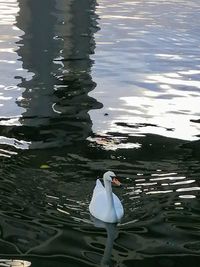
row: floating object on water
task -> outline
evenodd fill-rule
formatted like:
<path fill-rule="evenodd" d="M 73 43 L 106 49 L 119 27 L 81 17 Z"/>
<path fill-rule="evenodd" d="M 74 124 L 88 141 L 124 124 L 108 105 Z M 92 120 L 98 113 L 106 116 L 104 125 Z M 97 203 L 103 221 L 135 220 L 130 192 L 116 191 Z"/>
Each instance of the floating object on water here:
<path fill-rule="evenodd" d="M 46 169 L 50 168 L 50 166 L 46 164 L 43 164 L 39 167 L 42 169 Z"/>

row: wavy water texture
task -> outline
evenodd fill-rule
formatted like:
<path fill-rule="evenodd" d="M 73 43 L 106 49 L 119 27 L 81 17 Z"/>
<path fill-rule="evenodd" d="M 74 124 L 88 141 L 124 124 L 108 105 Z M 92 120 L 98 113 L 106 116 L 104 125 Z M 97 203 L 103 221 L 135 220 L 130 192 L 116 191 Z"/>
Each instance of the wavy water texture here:
<path fill-rule="evenodd" d="M 199 194 L 200 190 L 199 179 L 200 174 L 199 111 L 199 16 L 200 6 L 197 0 L 163 1 L 117 1 L 98 0 L 80 1 L 0 0 L 0 205 L 0 266 L 61 266 L 66 267 L 95 266 L 144 267 L 149 266 L 174 267 L 198 266 L 200 249 L 199 234 Z M 112 170 L 119 176 L 124 188 L 112 188 L 122 201 L 126 215 L 116 229 L 106 225 L 98 229 L 89 215 L 88 207 L 96 178 L 101 178 L 105 170 Z"/>
<path fill-rule="evenodd" d="M 94 58 L 99 63 L 94 65 L 93 75 L 98 87 L 90 94 L 105 104 L 102 111 L 91 111 L 90 114 L 93 121 L 93 130 L 99 134 L 112 131 L 134 135 L 149 133 L 187 140 L 194 140 L 199 138 L 199 124 L 192 121 L 199 119 L 200 84 L 199 79 L 199 57 L 197 53 L 199 49 L 199 37 L 196 30 L 198 26 L 199 5 L 197 1 L 173 1 L 107 1 L 101 0 L 97 11 L 101 19 L 100 22 L 101 32 L 96 34 L 96 40 L 97 46 Z M 103 118 L 104 112 L 110 115 Z"/>

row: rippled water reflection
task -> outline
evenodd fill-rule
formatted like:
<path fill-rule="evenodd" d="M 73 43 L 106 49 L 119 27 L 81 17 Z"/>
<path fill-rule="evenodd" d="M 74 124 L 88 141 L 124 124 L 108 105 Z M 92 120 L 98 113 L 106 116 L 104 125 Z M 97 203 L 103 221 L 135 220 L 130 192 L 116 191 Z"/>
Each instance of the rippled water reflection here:
<path fill-rule="evenodd" d="M 92 93 L 99 101 L 105 103 L 102 112 L 96 111 L 89 112 L 94 122 L 93 129 L 99 132 L 115 131 L 133 135 L 150 133 L 188 140 L 198 139 L 199 131 L 199 124 L 194 121 L 199 119 L 200 84 L 199 79 L 199 57 L 197 52 L 199 48 L 199 38 L 196 30 L 198 26 L 198 16 L 200 9 L 198 1 L 177 1 L 110 1 L 101 1 L 97 13 L 99 14 L 101 31 L 95 35 L 97 45 L 95 58 L 98 63 L 94 65 L 94 78 L 97 83 L 97 87 Z M 103 111 L 109 113 L 109 117 L 101 119 Z M 121 121 L 126 124 L 121 125 Z"/>
<path fill-rule="evenodd" d="M 199 112 L 199 41 L 198 26 L 200 6 L 197 0 L 187 1 L 114 1 L 78 1 L 0 0 L 0 11 L 0 165 L 0 266 L 98 266 L 109 262 L 109 266 L 160 266 L 164 267 L 179 266 L 198 266 L 200 245 L 199 238 L 199 177 L 200 173 Z M 113 170 L 120 176 L 124 186 L 122 190 L 114 189 L 123 202 L 125 213 L 122 223 L 118 227 L 118 236 L 110 239 L 109 230 L 94 227 L 89 215 L 88 206 L 96 177 L 100 176 L 108 169 Z"/>

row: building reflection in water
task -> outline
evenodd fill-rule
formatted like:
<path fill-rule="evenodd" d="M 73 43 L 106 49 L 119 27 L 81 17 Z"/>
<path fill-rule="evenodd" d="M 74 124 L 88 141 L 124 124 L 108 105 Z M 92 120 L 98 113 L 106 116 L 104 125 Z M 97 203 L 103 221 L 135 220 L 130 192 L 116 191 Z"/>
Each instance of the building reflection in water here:
<path fill-rule="evenodd" d="M 98 30 L 95 12 L 96 3 L 92 0 L 71 1 L 53 0 L 18 0 L 20 10 L 17 17 L 16 26 L 25 33 L 17 43 L 18 47 L 17 53 L 24 69 L 28 71 L 31 76 L 15 76 L 19 81 L 18 85 L 22 90 L 22 96 L 16 100 L 18 105 L 25 111 L 19 118 L 20 123 L 6 128 L 6 134 L 21 142 L 21 148 L 40 149 L 78 144 L 87 138 L 91 133 L 92 122 L 88 113 L 91 109 L 99 108 L 103 106 L 87 94 L 96 87 L 90 73 L 93 62 L 90 58 L 95 46 L 94 33 Z M 59 231 L 45 225 L 28 223 L 22 218 L 18 219 L 14 226 L 12 211 L 10 220 L 1 216 L 1 226 L 4 230 L 4 240 L 9 236 L 9 244 L 13 244 L 12 248 L 13 254 L 35 251 L 36 255 L 42 248 L 43 243 L 46 250 L 48 242 L 62 237 Z M 34 178 L 30 180 L 28 169 L 18 168 L 22 156 L 14 159 L 14 167 L 6 170 L 4 165 L 4 174 L 12 180 L 16 187 L 11 191 L 11 196 L 6 202 L 9 206 L 8 210 L 15 210 L 16 199 L 13 195 L 13 191 L 17 192 L 17 198 L 22 197 L 23 203 L 17 200 L 23 208 L 23 214 L 27 213 L 30 217 L 40 213 L 38 209 L 45 213 L 45 203 L 41 200 L 45 196 L 45 188 L 40 194 L 39 190 L 32 192 Z M 40 201 L 41 208 L 34 202 Z M 26 179 L 21 179 L 24 171 Z M 69 236 L 73 233 L 70 228 Z M 43 155 L 48 152 L 44 149 Z M 32 169 L 29 170 L 32 176 Z M 20 177 L 20 181 L 15 177 Z M 66 235 L 68 240 L 68 231 Z M 51 188 L 48 181 L 49 189 Z"/>
<path fill-rule="evenodd" d="M 94 34 L 98 29 L 95 9 L 96 3 L 94 0 L 88 1 L 80 1 L 50 0 L 46 1 L 34 0 L 18 0 L 20 10 L 17 19 L 17 27 L 24 31 L 22 38 L 18 43 L 19 47 L 17 52 L 23 64 L 23 68 L 33 73 L 32 79 L 27 80 L 23 77 L 16 77 L 20 80 L 19 87 L 24 88 L 21 98 L 17 100 L 18 105 L 22 107 L 26 110 L 20 120 L 22 126 L 14 130 L 15 138 L 22 137 L 29 148 L 47 148 L 73 144 L 75 142 L 84 140 L 90 135 L 92 123 L 88 111 L 92 109 L 100 108 L 103 106 L 92 98 L 88 96 L 88 92 L 95 88 L 95 82 L 93 82 L 90 72 L 93 63 L 89 56 L 94 52 L 95 45 Z"/>

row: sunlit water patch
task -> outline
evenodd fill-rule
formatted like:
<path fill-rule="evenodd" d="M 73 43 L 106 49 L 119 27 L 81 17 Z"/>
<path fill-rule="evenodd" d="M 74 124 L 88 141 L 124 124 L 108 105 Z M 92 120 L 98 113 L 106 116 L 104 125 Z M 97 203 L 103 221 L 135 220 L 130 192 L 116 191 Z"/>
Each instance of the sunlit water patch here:
<path fill-rule="evenodd" d="M 93 69 L 93 76 L 98 85 L 91 95 L 95 97 L 105 105 L 102 110 L 90 112 L 93 122 L 93 130 L 99 134 L 107 132 L 121 132 L 133 135 L 151 133 L 186 140 L 197 140 L 199 136 L 199 124 L 193 122 L 199 119 L 200 86 L 199 79 L 199 57 L 197 53 L 199 46 L 199 36 L 196 30 L 198 26 L 198 16 L 200 9 L 197 1 L 182 1 L 178 3 L 171 1 L 166 2 L 162 1 L 122 1 L 99 1 L 98 13 L 100 18 L 99 22 L 101 30 L 96 36 L 97 45 L 94 58 L 96 63 Z M 104 116 L 106 112 L 108 116 Z"/>
<path fill-rule="evenodd" d="M 25 110 L 17 104 L 17 101 L 21 96 L 25 89 L 18 86 L 20 77 L 24 75 L 27 80 L 33 75 L 30 73 L 28 73 L 26 69 L 23 69 L 22 64 L 19 59 L 17 52 L 19 48 L 17 43 L 21 40 L 21 36 L 25 33 L 16 26 L 16 18 L 20 9 L 17 1 L 13 0 L 11 1 L 0 1 L 0 25 L 1 29 L 0 34 L 0 70 L 1 74 L 0 89 L 0 129 L 1 133 L 0 142 L 1 146 L 5 147 L 7 146 L 11 147 L 24 148 L 28 145 L 22 140 L 17 140 L 9 136 L 5 136 L 8 128 L 14 126 L 21 126 L 20 118 Z M 17 143 L 20 143 L 19 147 Z"/>

